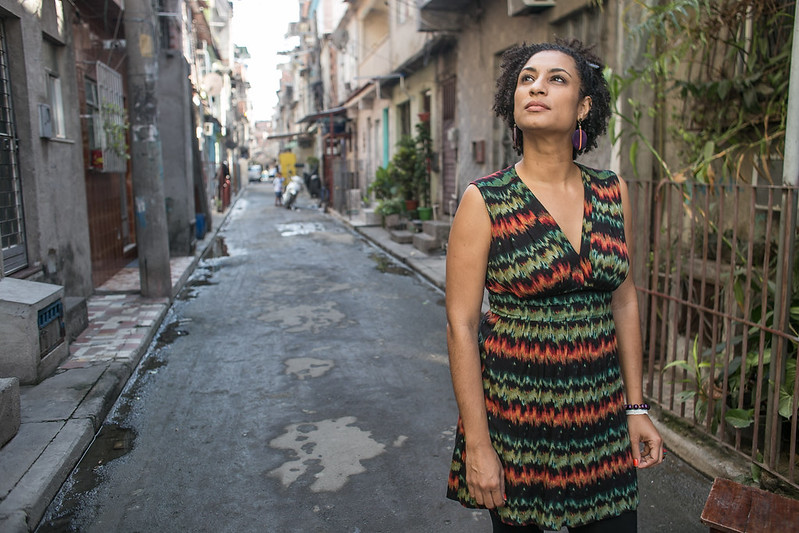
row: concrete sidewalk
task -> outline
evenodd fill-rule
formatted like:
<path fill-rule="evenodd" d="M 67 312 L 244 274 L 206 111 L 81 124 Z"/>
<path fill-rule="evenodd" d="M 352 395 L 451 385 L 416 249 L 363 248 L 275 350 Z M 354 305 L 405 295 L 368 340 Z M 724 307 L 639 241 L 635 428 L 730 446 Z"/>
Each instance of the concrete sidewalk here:
<path fill-rule="evenodd" d="M 135 266 L 125 268 L 97 290 L 87 301 L 88 327 L 69 345 L 69 355 L 54 374 L 35 386 L 20 386 L 21 427 L 17 435 L 0 450 L 0 533 L 20 533 L 34 530 L 63 483 L 90 445 L 112 407 L 152 341 L 175 297 L 186 282 L 204 253 L 213 244 L 219 230 L 235 207 L 235 201 L 225 213 L 213 213 L 213 230 L 197 243 L 195 256 L 171 258 L 172 294 L 171 298 L 143 298 L 140 293 L 139 272 Z"/>
<path fill-rule="evenodd" d="M 124 270 L 88 300 L 89 326 L 70 347 L 70 356 L 53 376 L 34 386 L 21 387 L 21 430 L 0 452 L 0 532 L 19 533 L 33 531 L 52 500 L 93 439 L 154 337 L 172 303 L 172 298 L 147 299 L 138 294 L 138 269 Z M 428 255 L 407 244 L 395 243 L 385 229 L 363 225 L 356 219 L 349 219 L 332 214 L 336 218 L 439 288 L 444 289 L 446 260 L 443 254 Z M 678 455 L 710 478 L 718 476 L 733 478 L 743 473 L 742 463 L 711 447 L 681 435 L 657 420 L 670 452 Z M 175 258 L 171 263 L 173 275 L 173 298 L 185 284 L 203 254 L 213 243 L 228 214 L 236 209 L 235 201 L 226 213 L 214 216 L 213 229 L 198 245 L 195 257 Z"/>

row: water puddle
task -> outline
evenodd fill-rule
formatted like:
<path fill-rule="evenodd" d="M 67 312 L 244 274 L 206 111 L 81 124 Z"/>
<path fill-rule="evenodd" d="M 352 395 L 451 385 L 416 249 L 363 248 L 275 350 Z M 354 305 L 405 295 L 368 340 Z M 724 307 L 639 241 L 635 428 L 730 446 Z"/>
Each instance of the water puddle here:
<path fill-rule="evenodd" d="M 178 320 L 168 324 L 163 328 L 158 336 L 154 350 L 158 350 L 163 347 L 172 344 L 177 338 L 190 334 L 186 329 L 179 329 L 182 325 L 182 321 Z"/>
<path fill-rule="evenodd" d="M 336 419 L 323 420 L 312 423 L 303 423 L 286 426 L 284 434 L 269 442 L 271 448 L 289 450 L 292 457 L 281 466 L 271 471 L 270 475 L 279 479 L 283 486 L 289 487 L 302 476 L 307 473 L 313 475 L 314 480 L 310 487 L 313 492 L 337 491 L 343 487 L 352 476 L 367 472 L 361 462 L 385 453 L 385 445 L 373 439 L 370 431 L 364 430 L 356 426 L 356 417 L 349 416 Z"/>
<path fill-rule="evenodd" d="M 380 253 L 372 253 L 369 257 L 377 263 L 376 267 L 379 272 L 406 276 L 410 276 L 414 274 L 412 270 L 405 267 L 395 261 L 388 256 Z"/>
<path fill-rule="evenodd" d="M 298 380 L 303 380 L 307 377 L 314 378 L 320 377 L 327 373 L 334 365 L 333 361 L 306 357 L 304 358 L 293 358 L 285 360 L 286 374 L 293 374 Z"/>
<path fill-rule="evenodd" d="M 198 287 L 216 285 L 211 281 L 212 275 L 221 268 L 221 263 L 216 259 L 220 258 L 229 257 L 229 251 L 226 243 L 224 237 L 217 236 L 203 253 L 194 271 L 176 296 L 176 300 L 184 301 L 192 299 L 196 296 Z"/>
<path fill-rule="evenodd" d="M 40 533 L 57 533 L 74 530 L 81 523 L 91 523 L 91 508 L 90 503 L 91 495 L 102 481 L 105 465 L 129 453 L 133 448 L 136 435 L 135 430 L 111 423 L 103 425 L 91 445 L 70 476 L 48 512 L 36 530 Z"/>
<path fill-rule="evenodd" d="M 289 236 L 306 235 L 312 233 L 322 232 L 326 230 L 323 224 L 316 222 L 298 222 L 294 223 L 278 224 L 277 228 L 281 235 L 285 237 Z"/>
<path fill-rule="evenodd" d="M 167 361 L 149 352 L 141 361 L 136 370 L 136 378 L 129 381 L 119 398 L 111 415 L 111 419 L 118 423 L 126 421 L 141 400 L 141 391 L 146 381 L 143 377 L 158 374 L 160 368 L 164 367 L 167 363 Z"/>
<path fill-rule="evenodd" d="M 176 297 L 176 300 L 184 301 L 192 299 L 197 295 L 197 290 L 199 287 L 217 285 L 210 280 L 215 272 L 219 269 L 218 264 L 213 265 L 201 263 L 184 285 Z"/>
<path fill-rule="evenodd" d="M 204 252 L 201 259 L 205 260 L 210 259 L 221 257 L 228 257 L 229 253 L 227 245 L 224 238 L 225 237 L 217 236 Z"/>

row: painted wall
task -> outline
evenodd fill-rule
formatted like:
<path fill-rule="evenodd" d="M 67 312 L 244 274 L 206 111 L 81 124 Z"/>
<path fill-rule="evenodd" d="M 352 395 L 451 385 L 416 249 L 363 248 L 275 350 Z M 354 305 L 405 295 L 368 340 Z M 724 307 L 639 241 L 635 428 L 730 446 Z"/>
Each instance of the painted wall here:
<path fill-rule="evenodd" d="M 0 11 L 5 25 L 13 100 L 19 144 L 20 168 L 29 269 L 14 276 L 62 285 L 67 296 L 88 296 L 92 291 L 90 255 L 81 126 L 78 110 L 78 93 L 72 39 L 73 8 L 69 2 L 28 1 L 21 5 L 18 1 L 0 0 Z M 48 103 L 47 69 L 56 69 L 61 82 L 65 130 L 63 138 L 41 138 L 39 104 Z"/>
<path fill-rule="evenodd" d="M 174 256 L 184 256 L 193 254 L 195 209 L 193 178 L 193 165 L 191 141 L 195 133 L 191 125 L 190 89 L 188 76 L 190 68 L 184 57 L 171 51 L 161 53 L 159 69 L 159 130 L 163 156 L 164 185 L 170 254 Z"/>
<path fill-rule="evenodd" d="M 612 66 L 616 63 L 616 27 L 617 6 L 607 6 L 602 10 L 590 7 L 590 2 L 573 1 L 536 13 L 509 18 L 505 1 L 487 3 L 481 17 L 464 17 L 465 25 L 459 35 L 457 53 L 457 103 L 456 116 L 458 143 L 457 179 L 459 197 L 470 181 L 491 173 L 519 159 L 514 153 L 508 154 L 502 143 L 508 143 L 508 129 L 494 114 L 492 110 L 496 79 L 499 73 L 502 52 L 516 44 L 549 41 L 557 37 L 569 38 L 574 37 L 596 46 L 596 52 Z M 610 168 L 613 154 L 607 136 L 595 151 L 582 157 L 580 161 L 590 166 Z M 485 141 L 486 151 L 485 164 L 475 162 L 472 155 L 472 141 Z"/>

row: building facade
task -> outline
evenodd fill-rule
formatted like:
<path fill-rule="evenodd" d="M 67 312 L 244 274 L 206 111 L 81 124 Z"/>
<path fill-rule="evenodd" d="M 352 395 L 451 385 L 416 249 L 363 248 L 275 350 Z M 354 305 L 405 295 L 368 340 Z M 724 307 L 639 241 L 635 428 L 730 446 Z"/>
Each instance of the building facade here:
<path fill-rule="evenodd" d="M 49 355 L 57 345 L 60 358 L 68 353 L 65 347 L 87 324 L 86 301 L 121 269 L 131 265 L 138 255 L 133 191 L 137 173 L 130 160 L 130 125 L 137 111 L 130 108 L 127 46 L 140 44 L 139 35 L 125 35 L 125 3 L 120 0 L 42 0 L 27 2 L 0 0 L 0 235 L 2 246 L 0 261 L 0 307 L 26 301 L 45 301 L 57 331 L 55 343 L 35 355 L 48 365 L 34 364 L 32 373 L 14 361 L 19 347 L 0 340 L 0 377 L 20 377 L 23 383 L 41 381 L 59 362 Z M 246 170 L 250 136 L 246 74 L 238 63 L 231 33 L 232 3 L 222 0 L 160 0 L 153 12 L 153 51 L 157 58 L 158 80 L 156 91 L 162 181 L 170 256 L 193 255 L 201 217 L 205 229 L 209 228 L 211 208 L 223 208 L 240 189 Z M 230 172 L 224 180 L 219 179 L 220 162 L 229 161 Z M 57 295 L 53 298 L 32 298 L 45 292 Z"/>
<path fill-rule="evenodd" d="M 466 185 L 472 180 L 512 163 L 517 157 L 511 150 L 510 132 L 492 112 L 493 96 L 502 53 L 514 44 L 552 40 L 556 37 L 576 38 L 596 46 L 597 53 L 605 58 L 609 67 L 618 70 L 635 61 L 623 30 L 626 14 L 625 2 L 606 3 L 602 7 L 592 0 L 527 1 L 515 0 L 481 3 L 470 0 L 431 0 L 414 3 L 403 1 L 349 0 L 335 3 L 339 10 L 320 2 L 299 2 L 312 7 L 301 12 L 300 25 L 307 20 L 326 20 L 328 30 L 316 32 L 314 39 L 305 38 L 284 67 L 286 74 L 271 139 L 305 139 L 304 151 L 313 150 L 322 162 L 334 209 L 352 213 L 370 203 L 369 189 L 378 169 L 390 162 L 402 137 L 415 134 L 418 122 L 429 121 L 434 156 L 430 166 L 429 198 L 437 218 L 451 216 Z M 625 169 L 626 162 L 608 145 L 586 157 L 586 164 Z M 310 68 L 322 73 L 314 84 L 302 85 L 301 75 Z M 301 118 L 286 114 L 299 108 Z M 322 86 L 322 98 L 311 98 Z M 281 150 L 293 150 L 295 145 L 284 144 Z M 331 24 L 330 12 L 336 14 Z"/>

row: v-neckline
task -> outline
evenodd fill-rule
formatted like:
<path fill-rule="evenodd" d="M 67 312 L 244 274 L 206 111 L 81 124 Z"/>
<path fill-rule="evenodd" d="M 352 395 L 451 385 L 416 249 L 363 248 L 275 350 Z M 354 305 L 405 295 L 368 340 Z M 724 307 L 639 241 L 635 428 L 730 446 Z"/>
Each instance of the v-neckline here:
<path fill-rule="evenodd" d="M 581 224 L 580 243 L 580 250 L 576 249 L 574 245 L 567 235 L 558 221 L 536 195 L 533 191 L 522 179 L 519 175 L 516 169 L 516 164 L 512 165 L 513 175 L 542 211 L 546 213 L 553 222 L 558 231 L 571 250 L 580 258 L 587 252 L 589 245 L 589 237 L 590 230 L 589 226 L 591 213 L 589 207 L 592 200 L 591 195 L 591 190 L 589 177 L 583 166 L 575 162 L 580 172 L 583 186 L 583 212 Z"/>

